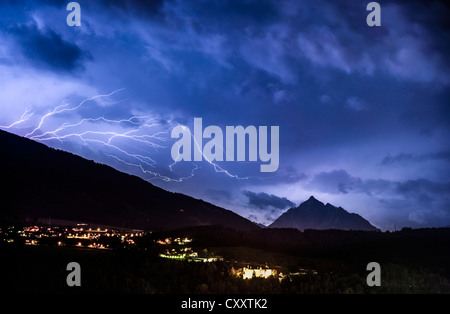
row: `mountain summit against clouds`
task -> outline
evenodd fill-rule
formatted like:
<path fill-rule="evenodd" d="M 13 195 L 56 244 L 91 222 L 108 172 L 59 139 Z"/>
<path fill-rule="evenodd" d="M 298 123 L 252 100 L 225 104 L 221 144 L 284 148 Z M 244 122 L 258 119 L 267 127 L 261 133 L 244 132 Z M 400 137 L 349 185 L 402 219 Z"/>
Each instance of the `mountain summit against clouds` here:
<path fill-rule="evenodd" d="M 2 184 L 0 195 L 0 219 L 33 223 L 38 219 L 65 220 L 95 224 L 151 230 L 167 230 L 193 226 L 212 225 L 220 225 L 240 230 L 249 230 L 260 229 L 255 224 L 231 211 L 179 193 L 172 193 L 157 187 L 138 177 L 120 172 L 108 166 L 97 163 L 72 154 L 50 148 L 40 143 L 0 130 L 0 146 L 2 150 L 0 157 L 0 169 Z"/>
<path fill-rule="evenodd" d="M 327 229 L 356 230 L 373 231 L 379 230 L 373 226 L 364 218 L 357 214 L 348 212 L 341 207 L 336 207 L 328 203 L 326 205 L 311 196 L 308 200 L 302 203 L 297 207 L 290 209 L 284 213 L 269 226 L 271 228 L 295 228 L 302 231 L 306 229 L 318 229 L 322 230 Z"/>

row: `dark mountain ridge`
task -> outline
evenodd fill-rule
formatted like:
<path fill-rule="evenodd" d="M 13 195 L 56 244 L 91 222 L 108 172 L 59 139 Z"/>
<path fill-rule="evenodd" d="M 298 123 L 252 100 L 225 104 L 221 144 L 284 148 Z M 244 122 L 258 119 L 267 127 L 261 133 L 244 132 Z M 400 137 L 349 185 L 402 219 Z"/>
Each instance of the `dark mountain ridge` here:
<path fill-rule="evenodd" d="M 348 212 L 341 207 L 336 207 L 328 203 L 324 204 L 311 196 L 308 200 L 302 203 L 297 207 L 290 209 L 284 213 L 269 226 L 271 228 L 295 228 L 302 231 L 306 229 L 312 229 L 323 230 L 330 229 L 351 230 L 374 231 L 379 230 L 373 226 L 364 218 L 357 214 Z"/>
<path fill-rule="evenodd" d="M 147 230 L 167 230 L 192 226 L 213 225 L 221 225 L 241 230 L 251 230 L 260 229 L 255 224 L 233 212 L 194 198 L 182 194 L 165 191 L 138 177 L 120 172 L 108 166 L 91 161 L 64 151 L 56 150 L 34 141 L 0 130 L 0 146 L 2 150 L 0 158 L 0 168 L 2 187 L 0 194 L 0 219 L 23 222 L 34 222 L 38 219 L 59 219 Z"/>

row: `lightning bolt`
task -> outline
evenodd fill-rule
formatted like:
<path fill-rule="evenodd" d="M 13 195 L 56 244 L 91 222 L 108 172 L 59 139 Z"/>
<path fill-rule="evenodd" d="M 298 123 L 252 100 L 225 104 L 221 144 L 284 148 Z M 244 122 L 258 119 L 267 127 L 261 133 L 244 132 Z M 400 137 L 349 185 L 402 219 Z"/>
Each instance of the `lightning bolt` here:
<path fill-rule="evenodd" d="M 113 158 L 121 162 L 130 166 L 139 167 L 143 174 L 148 174 L 148 173 L 154 176 L 152 179 L 158 178 L 164 180 L 162 181 L 171 182 L 181 182 L 185 180 L 189 179 L 193 177 L 195 172 L 198 168 L 198 167 L 195 163 L 194 165 L 195 167 L 191 170 L 191 174 L 189 176 L 185 177 L 181 177 L 177 179 L 170 178 L 166 176 L 160 174 L 156 172 L 150 171 L 146 169 L 143 168 L 141 164 L 135 164 L 127 162 L 123 160 L 122 160 L 116 156 L 112 155 L 106 155 Z"/>
<path fill-rule="evenodd" d="M 229 177 L 240 180 L 243 180 L 250 179 L 250 177 L 239 177 L 238 175 L 234 175 L 209 159 L 203 152 L 203 151 L 199 144 L 196 140 L 194 136 L 191 134 L 191 138 L 192 138 L 196 148 L 202 155 L 206 162 L 213 166 L 214 171 L 217 173 L 223 173 Z M 178 154 L 177 157 L 173 163 L 169 165 L 170 170 L 172 171 L 172 167 L 177 163 L 180 161 L 177 161 L 179 156 L 179 149 L 177 149 Z M 181 125 L 177 125 L 184 129 L 186 126 Z"/>
<path fill-rule="evenodd" d="M 232 174 L 215 163 L 205 156 L 202 149 L 193 136 L 192 137 L 194 142 L 197 149 L 201 152 L 203 157 L 208 163 L 212 165 L 216 173 L 223 173 L 232 178 L 243 180 L 249 179 L 249 177 L 241 177 Z"/>
<path fill-rule="evenodd" d="M 27 108 L 26 110 L 22 115 L 20 119 L 7 126 L 0 126 L 0 128 L 5 129 L 9 129 L 17 125 L 27 121 L 28 120 L 33 116 L 34 112 L 30 112 Z"/>
<path fill-rule="evenodd" d="M 69 104 L 65 104 L 58 106 L 48 113 L 41 118 L 39 123 L 37 127 L 31 132 L 25 135 L 25 137 L 29 137 L 34 134 L 37 130 L 39 130 L 44 122 L 47 118 L 60 113 L 67 111 L 74 111 L 80 108 L 85 102 L 94 100 L 101 97 L 108 97 L 124 89 L 118 89 L 106 95 L 97 95 L 90 98 L 88 98 L 79 103 L 79 105 L 75 107 L 71 108 L 66 107 L 70 105 Z"/>
<path fill-rule="evenodd" d="M 105 156 L 128 166 L 138 168 L 147 181 L 157 179 L 167 182 L 180 182 L 192 178 L 199 167 L 194 163 L 189 175 L 173 178 L 155 171 L 157 162 L 149 156 L 146 147 L 156 151 L 167 148 L 162 144 L 170 138 L 169 128 L 163 129 L 156 116 L 146 115 L 136 115 L 126 119 L 110 119 L 104 116 L 83 118 L 76 122 L 71 123 L 65 122 L 60 125 L 49 130 L 48 122 L 65 113 L 74 113 L 89 102 L 107 100 L 124 89 L 118 89 L 108 94 L 100 94 L 83 100 L 77 105 L 72 107 L 70 103 L 63 103 L 37 119 L 35 126 L 23 136 L 39 142 L 56 140 L 63 144 L 66 141 L 77 138 L 85 145 L 98 145 L 108 149 L 108 153 L 104 153 Z M 30 128 L 31 117 L 36 117 L 36 113 L 27 108 L 18 121 L 5 126 L 0 126 L 1 129 Z M 202 153 L 205 161 L 212 165 L 215 172 L 224 174 L 229 177 L 237 179 L 249 179 L 234 175 L 209 159 Z M 98 123 L 103 123 L 108 126 L 107 130 L 98 131 Z M 174 162 L 167 167 L 173 173 L 172 167 L 178 162 Z M 202 150 L 193 137 L 196 148 Z M 127 128 L 120 131 L 114 129 Z M 121 143 L 120 139 L 124 140 L 125 144 Z M 145 151 L 145 153 L 138 152 Z"/>

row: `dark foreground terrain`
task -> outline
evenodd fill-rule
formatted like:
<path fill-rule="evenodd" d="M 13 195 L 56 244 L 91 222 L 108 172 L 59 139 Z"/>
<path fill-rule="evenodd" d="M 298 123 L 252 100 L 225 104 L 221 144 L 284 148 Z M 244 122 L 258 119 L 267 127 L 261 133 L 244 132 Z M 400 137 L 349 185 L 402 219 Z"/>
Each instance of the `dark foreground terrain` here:
<path fill-rule="evenodd" d="M 84 248 L 2 243 L 0 247 L 2 285 L 11 293 L 157 293 L 174 294 L 203 293 L 238 294 L 254 293 L 258 294 L 335 293 L 450 293 L 450 229 L 423 229 L 417 230 L 405 229 L 394 233 L 339 231 L 308 231 L 302 232 L 286 229 L 270 229 L 253 232 L 242 232 L 221 228 L 206 227 L 179 230 L 171 232 L 147 235 L 141 238 L 135 247 L 106 250 Z M 223 261 L 211 262 L 199 262 L 172 260 L 159 257 L 160 251 L 154 241 L 167 236 L 190 236 L 193 240 L 191 246 L 199 250 L 207 249 L 223 256 Z M 246 279 L 239 278 L 234 271 L 244 264 L 265 264 L 281 268 L 287 274 L 294 273 L 300 269 L 315 270 L 281 280 L 275 277 Z M 66 283 L 66 265 L 74 260 L 81 265 L 81 287 L 68 287 Z M 378 262 L 381 266 L 381 287 L 370 287 L 365 283 L 368 272 L 365 268 L 369 262 Z"/>

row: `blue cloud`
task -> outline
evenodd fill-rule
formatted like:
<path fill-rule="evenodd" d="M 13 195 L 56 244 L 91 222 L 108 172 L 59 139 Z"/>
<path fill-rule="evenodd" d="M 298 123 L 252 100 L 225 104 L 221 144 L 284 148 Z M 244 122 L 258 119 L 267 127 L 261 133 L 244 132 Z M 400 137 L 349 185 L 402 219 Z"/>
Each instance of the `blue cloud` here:
<path fill-rule="evenodd" d="M 9 30 L 18 43 L 23 54 L 33 65 L 56 71 L 66 71 L 68 72 L 80 69 L 83 65 L 83 61 L 90 58 L 89 54 L 80 49 L 76 44 L 66 41 L 58 34 L 54 31 L 50 29 L 39 29 L 35 23 L 30 25 L 12 25 Z"/>
<path fill-rule="evenodd" d="M 392 165 L 406 163 L 414 163 L 427 161 L 434 160 L 442 160 L 450 163 L 450 151 L 441 151 L 434 153 L 422 154 L 418 155 L 409 153 L 401 153 L 393 156 L 389 154 L 385 156 L 381 162 L 382 165 Z"/>
<path fill-rule="evenodd" d="M 253 192 L 244 190 L 242 193 L 248 197 L 248 202 L 250 206 L 261 209 L 266 209 L 270 208 L 279 209 L 285 209 L 296 205 L 285 197 L 279 197 L 275 195 L 262 192 L 258 193 Z"/>

